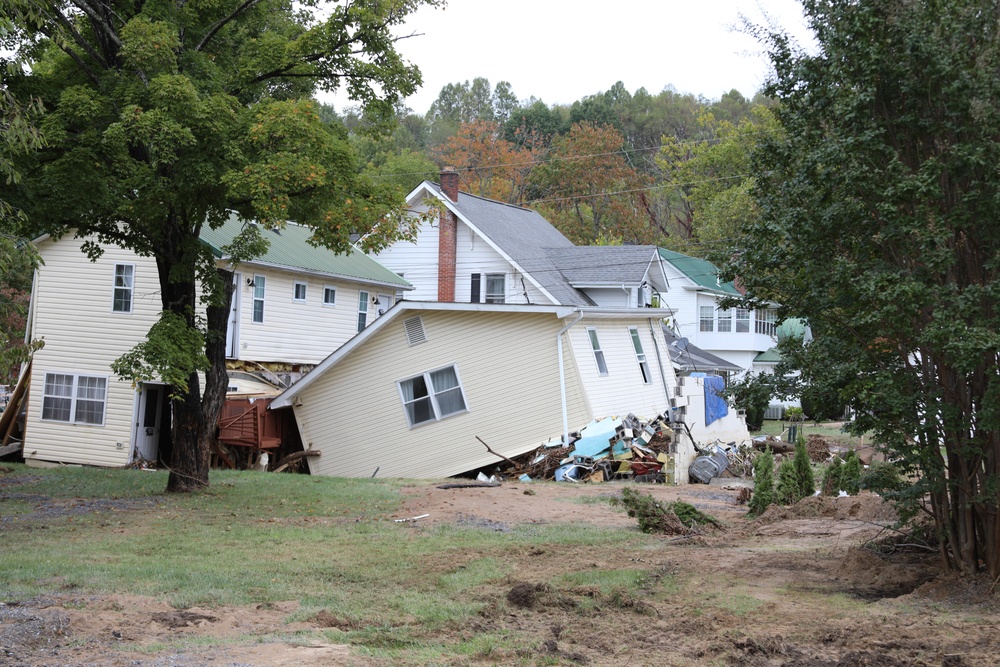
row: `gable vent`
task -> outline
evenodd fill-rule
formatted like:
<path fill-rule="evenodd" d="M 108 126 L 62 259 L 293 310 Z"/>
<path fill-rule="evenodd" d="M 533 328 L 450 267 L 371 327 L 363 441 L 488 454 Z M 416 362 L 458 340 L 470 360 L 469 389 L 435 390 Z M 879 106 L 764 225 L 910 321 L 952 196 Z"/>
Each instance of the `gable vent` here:
<path fill-rule="evenodd" d="M 427 341 L 426 337 L 420 316 L 417 316 L 404 320 L 403 324 L 409 347 Z"/>

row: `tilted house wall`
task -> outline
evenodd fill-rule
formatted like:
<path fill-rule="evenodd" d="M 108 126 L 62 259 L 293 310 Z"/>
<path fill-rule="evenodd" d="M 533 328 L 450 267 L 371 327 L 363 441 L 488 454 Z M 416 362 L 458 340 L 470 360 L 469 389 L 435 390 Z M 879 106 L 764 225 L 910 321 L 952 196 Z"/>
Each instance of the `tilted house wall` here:
<path fill-rule="evenodd" d="M 477 440 L 478 435 L 496 452 L 511 457 L 560 439 L 567 428 L 575 431 L 593 419 L 640 410 L 652 417 L 669 409 L 667 389 L 674 381 L 669 363 L 660 371 L 649 330 L 649 318 L 663 315 L 662 311 L 638 310 L 616 312 L 547 306 L 402 302 L 375 325 L 329 357 L 300 382 L 277 398 L 271 407 L 293 406 L 304 446 L 320 451 L 320 456 L 308 458 L 312 474 L 359 477 L 445 477 L 502 462 Z M 419 375 L 454 366 L 462 388 L 466 409 L 412 426 L 407 417 L 401 384 Z M 607 370 L 602 382 L 593 382 L 594 352 L 586 330 L 591 324 L 601 332 Z M 641 338 L 648 355 L 648 382 L 644 382 L 628 328 L 646 332 Z M 559 339 L 565 385 L 566 424 L 563 419 L 563 391 L 560 382 Z"/>

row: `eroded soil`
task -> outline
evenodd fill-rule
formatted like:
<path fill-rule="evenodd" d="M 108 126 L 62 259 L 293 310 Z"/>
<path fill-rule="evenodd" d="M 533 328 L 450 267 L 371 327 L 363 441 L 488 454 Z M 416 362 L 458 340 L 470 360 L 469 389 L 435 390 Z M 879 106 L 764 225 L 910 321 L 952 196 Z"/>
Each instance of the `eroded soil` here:
<path fill-rule="evenodd" d="M 498 556 L 514 561 L 509 579 L 474 591 L 483 609 L 469 626 L 449 629 L 449 642 L 484 634 L 519 637 L 517 650 L 500 647 L 433 664 L 722 665 L 803 667 L 988 666 L 1000 664 L 1000 606 L 989 582 L 938 576 L 934 554 L 915 548 L 885 556 L 859 547 L 894 518 L 876 496 L 806 500 L 793 508 L 774 508 L 755 521 L 746 520 L 735 490 L 712 486 L 643 487 L 664 501 L 680 498 L 724 521 L 726 529 L 665 538 L 643 551 L 554 545 L 508 549 Z M 382 665 L 390 662 L 367 657 L 349 644 L 351 624 L 325 611 L 302 623 L 286 622 L 299 606 L 296 600 L 270 606 L 175 609 L 157 600 L 136 597 L 55 595 L 31 600 L 7 600 L 0 608 L 0 665 L 125 667 Z M 397 524 L 400 530 L 430 530 L 442 522 L 498 532 L 529 524 L 592 524 L 637 530 L 634 521 L 598 497 L 617 494 L 615 484 L 581 485 L 547 483 L 466 489 L 439 489 L 430 484 L 407 490 L 407 501 L 394 519 L 430 516 Z M 645 571 L 645 583 L 639 592 L 608 594 L 588 586 L 552 585 L 564 574 L 592 569 L 620 570 L 627 568 Z M 462 568 L 462 556 L 447 555 L 448 561 L 422 563 L 430 571 Z M 315 636 L 333 637 L 335 641 L 315 641 Z M 484 554 L 468 553 L 468 562 Z"/>

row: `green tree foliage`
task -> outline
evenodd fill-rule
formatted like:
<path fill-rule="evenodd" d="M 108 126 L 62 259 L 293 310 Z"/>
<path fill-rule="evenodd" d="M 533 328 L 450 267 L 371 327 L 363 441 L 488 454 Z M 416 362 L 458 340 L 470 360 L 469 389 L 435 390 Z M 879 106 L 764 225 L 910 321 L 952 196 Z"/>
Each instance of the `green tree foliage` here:
<path fill-rule="evenodd" d="M 802 498 L 800 482 L 798 478 L 795 464 L 792 458 L 784 458 L 778 466 L 775 499 L 777 504 L 786 505 L 790 505 L 797 502 Z"/>
<path fill-rule="evenodd" d="M 156 259 L 164 316 L 152 340 L 123 359 L 119 370 L 140 381 L 151 368 L 170 377 L 169 368 L 187 375 L 186 391 L 179 380 L 174 386 L 172 432 L 174 457 L 168 490 L 185 491 L 208 484 L 209 448 L 225 391 L 224 340 L 232 281 L 198 240 L 203 225 L 219 225 L 231 209 L 270 228 L 292 218 L 313 227 L 313 241 L 336 251 L 346 251 L 355 232 L 375 247 L 390 241 L 395 225 L 376 225 L 387 216 L 402 213 L 402 192 L 391 184 L 376 182 L 361 172 L 344 128 L 322 123 L 311 93 L 343 87 L 361 106 L 366 124 L 380 128 L 394 116 L 397 103 L 420 84 L 419 70 L 395 52 L 393 29 L 418 7 L 438 0 L 358 1 L 346 4 L 307 2 L 294 5 L 281 0 L 155 1 L 140 3 L 117 1 L 58 3 L 51 0 L 7 0 L 0 9 L 0 16 L 10 27 L 8 42 L 32 68 L 3 71 L 3 85 L 22 106 L 38 98 L 46 111 L 39 123 L 48 145 L 15 161 L 23 181 L 4 187 L 2 199 L 26 212 L 33 230 L 80 237 L 91 259 L 100 254 L 100 244 L 114 244 Z M 250 225 L 232 248 L 234 261 L 249 259 L 261 248 L 257 229 Z M 207 359 L 204 393 L 195 371 Z M 178 349 L 204 340 L 200 350 Z M 205 303 L 195 301 L 199 284 Z"/>
<path fill-rule="evenodd" d="M 839 348 L 836 373 L 846 381 L 843 392 L 857 412 L 856 429 L 873 432 L 877 442 L 904 465 L 904 473 L 916 480 L 914 498 L 926 498 L 940 538 L 942 563 L 950 569 L 1000 576 L 1000 312 L 1000 227 L 995 221 L 1000 192 L 1000 110 L 1000 7 L 984 0 L 955 0 L 946 3 L 923 0 L 806 0 L 803 7 L 819 43 L 814 54 L 794 49 L 784 34 L 767 35 L 776 76 L 766 92 L 780 103 L 775 112 L 783 133 L 765 141 L 754 163 L 761 220 L 749 226 L 742 249 L 730 268 L 755 297 L 772 300 L 811 322 L 815 339 L 805 350 L 831 355 Z"/>
<path fill-rule="evenodd" d="M 760 516 L 775 500 L 774 456 L 768 446 L 764 452 L 759 453 L 755 458 L 753 466 L 754 474 L 754 486 L 753 493 L 748 505 L 750 516 Z"/>
<path fill-rule="evenodd" d="M 837 496 L 844 485 L 842 484 L 843 462 L 839 456 L 835 456 L 825 470 L 822 485 L 822 494 L 828 496 Z"/>
<path fill-rule="evenodd" d="M 847 452 L 843 465 L 840 472 L 840 489 L 846 492 L 850 495 L 857 495 L 860 490 L 860 482 L 862 471 L 862 464 L 856 452 L 852 449 Z"/>
<path fill-rule="evenodd" d="M 757 216 L 757 207 L 752 195 L 754 180 L 750 154 L 762 135 L 777 132 L 775 117 L 767 107 L 759 105 L 749 109 L 749 104 L 740 96 L 747 109 L 739 112 L 731 111 L 726 115 L 738 117 L 738 121 L 717 118 L 713 112 L 705 112 L 698 118 L 705 137 L 702 141 L 684 141 L 672 136 L 664 136 L 656 161 L 665 179 L 672 187 L 674 194 L 670 215 L 676 230 L 675 235 L 689 242 L 674 245 L 683 252 L 706 257 L 728 253 L 732 246 L 732 239 Z"/>
<path fill-rule="evenodd" d="M 652 225 L 644 194 L 650 182 L 649 178 L 629 165 L 624 152 L 624 139 L 612 125 L 599 126 L 584 122 L 573 126 L 567 134 L 555 137 L 544 162 L 533 169 L 529 180 L 541 202 L 538 210 L 570 239 L 579 244 L 588 244 L 600 236 L 607 235 L 635 243 L 656 243 L 663 233 Z"/>
<path fill-rule="evenodd" d="M 801 434 L 796 442 L 793 460 L 796 480 L 798 484 L 798 494 L 800 499 L 811 496 L 815 493 L 815 478 L 805 439 Z"/>
<path fill-rule="evenodd" d="M 749 431 L 758 431 L 763 427 L 764 416 L 775 390 L 772 375 L 758 373 L 758 374 L 745 373 L 740 379 L 733 382 L 727 388 L 726 393 L 733 398 L 736 408 L 745 411 L 747 427 Z"/>

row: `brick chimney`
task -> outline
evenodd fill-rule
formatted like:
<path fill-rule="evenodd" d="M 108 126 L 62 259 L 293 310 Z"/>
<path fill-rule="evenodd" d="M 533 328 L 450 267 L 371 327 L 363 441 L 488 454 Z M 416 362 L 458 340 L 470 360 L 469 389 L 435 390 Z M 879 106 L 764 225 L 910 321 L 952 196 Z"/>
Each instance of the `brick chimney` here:
<path fill-rule="evenodd" d="M 457 236 L 457 220 L 453 212 L 442 206 L 439 224 L 438 286 L 438 302 L 455 302 Z M 440 177 L 441 190 L 446 197 L 453 202 L 457 202 L 458 196 L 458 172 L 452 167 L 445 167 L 441 170 Z"/>
<path fill-rule="evenodd" d="M 459 178 L 457 170 L 453 167 L 447 166 L 441 170 L 440 177 L 440 183 L 442 192 L 453 202 L 457 202 L 458 198 Z"/>

